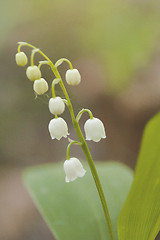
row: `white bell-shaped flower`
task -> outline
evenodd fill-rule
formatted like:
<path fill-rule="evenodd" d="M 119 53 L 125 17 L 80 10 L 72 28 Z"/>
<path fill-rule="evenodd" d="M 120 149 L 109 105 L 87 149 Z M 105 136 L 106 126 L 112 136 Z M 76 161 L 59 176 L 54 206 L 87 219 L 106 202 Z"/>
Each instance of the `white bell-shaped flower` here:
<path fill-rule="evenodd" d="M 29 80 L 33 81 L 37 80 L 41 78 L 41 72 L 39 68 L 37 68 L 39 67 L 35 65 L 33 66 L 29 66 L 26 71 L 26 74 Z"/>
<path fill-rule="evenodd" d="M 28 59 L 25 53 L 24 52 L 20 52 L 16 54 L 15 59 L 18 66 L 25 66 L 27 64 L 28 60 Z"/>
<path fill-rule="evenodd" d="M 52 139 L 56 139 L 59 140 L 63 137 L 65 137 L 66 139 L 67 135 L 69 135 L 68 131 L 68 127 L 67 124 L 64 119 L 59 117 L 60 118 L 56 118 L 52 119 L 49 123 L 49 126 L 48 126 L 50 134 Z"/>
<path fill-rule="evenodd" d="M 100 138 L 106 138 L 105 129 L 103 124 L 102 121 L 97 118 L 92 118 L 94 119 L 88 119 L 85 124 L 84 127 L 85 132 L 86 136 L 86 140 L 92 140 L 96 142 L 98 142 L 102 139 Z"/>
<path fill-rule="evenodd" d="M 68 84 L 73 86 L 78 85 L 81 81 L 81 76 L 78 70 L 76 69 L 69 69 L 68 71 L 67 69 L 66 76 L 66 80 Z"/>
<path fill-rule="evenodd" d="M 83 177 L 85 175 L 86 171 L 83 167 L 81 163 L 78 158 L 72 157 L 74 158 L 70 158 L 70 159 L 65 161 L 64 164 L 64 170 L 66 175 L 65 180 L 67 182 L 74 181 L 75 179 L 79 177 Z"/>
<path fill-rule="evenodd" d="M 65 109 L 65 105 L 61 97 L 54 97 L 56 98 L 51 98 L 49 101 L 49 109 L 51 113 L 55 115 L 59 115 L 63 113 Z"/>
<path fill-rule="evenodd" d="M 35 92 L 39 95 L 41 95 L 48 91 L 48 84 L 46 80 L 42 78 L 38 80 L 36 80 L 34 81 L 33 88 Z"/>

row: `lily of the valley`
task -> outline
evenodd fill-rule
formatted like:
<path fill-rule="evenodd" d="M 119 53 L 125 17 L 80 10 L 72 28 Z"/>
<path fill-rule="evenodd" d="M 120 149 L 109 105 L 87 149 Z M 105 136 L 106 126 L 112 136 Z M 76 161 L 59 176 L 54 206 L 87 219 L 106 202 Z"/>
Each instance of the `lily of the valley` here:
<path fill-rule="evenodd" d="M 98 142 L 102 139 L 100 138 L 106 138 L 106 135 L 104 126 L 102 122 L 102 121 L 97 118 L 92 117 L 94 118 L 92 119 L 88 119 L 85 124 L 84 127 L 85 132 L 86 136 L 86 140 L 92 140 L 96 142 Z"/>
<path fill-rule="evenodd" d="M 41 95 L 48 91 L 48 84 L 46 80 L 42 78 L 41 79 L 35 80 L 33 86 L 34 91 L 39 95 Z"/>
<path fill-rule="evenodd" d="M 24 52 L 20 52 L 18 53 L 17 53 L 15 57 L 17 65 L 20 66 L 25 66 L 27 64 L 28 60 L 28 59 L 25 53 Z"/>
<path fill-rule="evenodd" d="M 63 98 L 57 97 L 53 98 L 52 97 L 49 101 L 49 109 L 51 113 L 55 115 L 59 115 L 63 113 L 65 109 L 65 105 L 62 99 Z"/>
<path fill-rule="evenodd" d="M 66 76 L 66 82 L 70 85 L 74 86 L 79 84 L 81 81 L 81 76 L 78 70 L 76 69 L 69 69 L 68 71 L 67 69 Z"/>
<path fill-rule="evenodd" d="M 29 80 L 33 81 L 37 80 L 41 78 L 41 72 L 39 68 L 37 68 L 39 67 L 35 65 L 33 66 L 29 66 L 26 71 L 26 74 Z"/>
<path fill-rule="evenodd" d="M 63 118 L 59 117 L 57 118 L 55 118 L 50 121 L 49 124 L 48 128 L 50 133 L 51 138 L 54 139 L 60 140 L 63 136 L 64 137 L 66 138 L 68 134 L 69 135 L 68 131 L 68 127 L 67 124 Z"/>
<path fill-rule="evenodd" d="M 70 159 L 65 161 L 64 164 L 64 170 L 66 175 L 65 180 L 67 182 L 73 181 L 79 177 L 83 177 L 85 175 L 86 171 L 83 167 L 81 163 L 78 158 L 72 157 L 74 158 L 70 158 Z"/>

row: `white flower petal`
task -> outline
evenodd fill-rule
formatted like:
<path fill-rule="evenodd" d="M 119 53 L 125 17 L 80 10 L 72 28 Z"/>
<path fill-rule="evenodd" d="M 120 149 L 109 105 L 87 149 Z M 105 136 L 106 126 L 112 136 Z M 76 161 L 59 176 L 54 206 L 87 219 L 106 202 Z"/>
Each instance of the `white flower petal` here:
<path fill-rule="evenodd" d="M 48 126 L 50 134 L 52 139 L 56 139 L 55 138 L 58 140 L 59 140 L 63 137 L 65 137 L 66 139 L 67 135 L 69 135 L 68 131 L 68 127 L 67 124 L 64 119 L 59 117 L 60 118 L 56 118 L 52 119 L 49 123 L 49 126 Z"/>
<path fill-rule="evenodd" d="M 38 80 L 36 80 L 34 81 L 33 88 L 35 92 L 39 95 L 41 95 L 48 91 L 48 84 L 46 80 L 42 78 Z"/>
<path fill-rule="evenodd" d="M 59 115 L 63 113 L 65 109 L 65 105 L 62 99 L 63 98 L 57 97 L 53 98 L 52 97 L 49 101 L 49 109 L 51 113 L 55 115 Z"/>
<path fill-rule="evenodd" d="M 74 158 L 70 158 L 70 159 L 65 161 L 64 164 L 64 170 L 66 175 L 65 180 L 67 182 L 74 181 L 75 179 L 79 177 L 83 177 L 85 175 L 86 171 L 83 167 L 81 163 L 78 158 L 72 157 Z"/>
<path fill-rule="evenodd" d="M 37 80 L 41 78 L 41 72 L 39 68 L 37 68 L 39 67 L 35 65 L 33 66 L 29 66 L 26 71 L 26 74 L 29 80 L 33 81 Z"/>
<path fill-rule="evenodd" d="M 25 53 L 24 52 L 20 52 L 18 53 L 17 53 L 15 57 L 17 65 L 21 66 L 25 66 L 27 64 L 28 60 L 28 59 Z"/>
<path fill-rule="evenodd" d="M 102 139 L 100 138 L 106 138 L 106 136 L 104 126 L 102 122 L 102 121 L 97 118 L 92 118 L 94 119 L 88 119 L 85 124 L 84 127 L 85 132 L 86 136 L 86 140 L 92 140 L 96 142 L 98 142 Z"/>
<path fill-rule="evenodd" d="M 66 82 L 70 85 L 74 86 L 79 84 L 81 81 L 81 76 L 78 70 L 76 69 L 69 69 L 68 71 L 67 69 L 66 76 Z"/>

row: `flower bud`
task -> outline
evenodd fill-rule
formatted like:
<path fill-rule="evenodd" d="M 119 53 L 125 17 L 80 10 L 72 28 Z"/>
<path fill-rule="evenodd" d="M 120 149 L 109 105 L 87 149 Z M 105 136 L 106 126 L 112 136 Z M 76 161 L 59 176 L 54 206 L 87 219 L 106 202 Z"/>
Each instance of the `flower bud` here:
<path fill-rule="evenodd" d="M 39 68 L 35 65 L 33 66 L 29 66 L 26 71 L 26 74 L 29 80 L 33 81 L 37 80 L 41 78 L 41 72 Z"/>
<path fill-rule="evenodd" d="M 55 115 L 59 115 L 63 113 L 65 109 L 65 105 L 62 99 L 63 98 L 57 97 L 53 98 L 52 97 L 49 101 L 49 109 L 51 113 Z"/>
<path fill-rule="evenodd" d="M 18 66 L 25 66 L 27 64 L 28 60 L 28 59 L 25 53 L 23 52 L 18 52 L 15 57 L 16 63 Z"/>
<path fill-rule="evenodd" d="M 100 138 L 106 138 L 106 136 L 104 126 L 102 122 L 102 121 L 97 118 L 92 118 L 94 119 L 88 119 L 85 124 L 84 127 L 85 132 L 86 136 L 86 140 L 92 140 L 96 142 L 98 142 L 102 139 Z"/>
<path fill-rule="evenodd" d="M 51 120 L 48 127 L 49 129 L 50 134 L 52 139 L 53 139 L 57 138 L 55 139 L 59 140 L 63 137 L 65 137 L 66 139 L 67 135 L 69 135 L 68 131 L 68 127 L 67 124 L 64 119 L 59 117 L 60 118 L 55 118 Z"/>
<path fill-rule="evenodd" d="M 70 159 L 65 161 L 64 164 L 64 170 L 66 175 L 65 180 L 67 182 L 74 181 L 75 179 L 79 177 L 83 177 L 85 175 L 86 171 L 83 167 L 81 163 L 78 158 L 72 157 L 74 158 L 70 158 Z"/>
<path fill-rule="evenodd" d="M 41 95 L 48 91 L 48 84 L 46 80 L 42 78 L 38 80 L 36 80 L 34 81 L 33 88 L 35 92 L 39 95 Z"/>
<path fill-rule="evenodd" d="M 73 86 L 78 85 L 81 81 L 81 77 L 79 71 L 76 69 L 69 69 L 68 71 L 67 69 L 66 76 L 66 80 L 68 84 Z"/>

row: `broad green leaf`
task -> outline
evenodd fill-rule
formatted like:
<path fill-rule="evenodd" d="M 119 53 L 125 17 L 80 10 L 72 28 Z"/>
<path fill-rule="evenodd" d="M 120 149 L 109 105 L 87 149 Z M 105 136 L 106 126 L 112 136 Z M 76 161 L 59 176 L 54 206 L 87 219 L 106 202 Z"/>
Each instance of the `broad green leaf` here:
<path fill-rule="evenodd" d="M 160 229 L 160 114 L 157 114 L 154 118 L 150 120 L 146 127 L 144 135 L 136 169 L 135 176 L 132 187 L 126 202 L 121 212 L 118 224 L 118 228 L 119 240 L 154 240 Z"/>
<path fill-rule="evenodd" d="M 85 177 L 70 183 L 65 183 L 64 178 L 65 178 L 63 170 L 63 163 L 60 164 L 46 165 L 29 169 L 25 172 L 24 176 L 25 182 L 37 206 L 56 239 L 61 240 L 69 240 L 73 239 L 80 240 L 84 239 L 91 240 L 104 240 L 108 239 L 108 232 L 98 194 L 89 170 L 87 166 L 84 167 L 88 170 Z M 96 163 L 97 167 L 108 203 L 114 230 L 115 240 L 118 239 L 117 234 L 117 222 L 119 214 L 131 186 L 133 175 L 132 171 L 124 165 L 116 163 Z"/>

